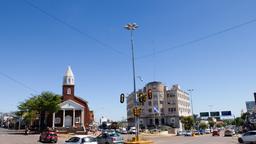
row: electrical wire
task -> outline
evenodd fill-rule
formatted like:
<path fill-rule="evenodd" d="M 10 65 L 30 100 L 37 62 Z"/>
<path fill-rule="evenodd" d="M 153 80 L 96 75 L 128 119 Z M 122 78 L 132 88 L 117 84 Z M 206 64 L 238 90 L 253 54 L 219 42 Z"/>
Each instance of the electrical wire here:
<path fill-rule="evenodd" d="M 112 51 L 122 55 L 127 55 L 125 54 L 119 50 L 116 49 L 110 46 L 94 37 L 84 32 L 75 26 L 66 22 L 63 20 L 55 16 L 38 6 L 31 2 L 32 1 L 27 0 L 23 0 L 26 4 L 42 13 L 47 16 L 59 23 L 62 24 L 68 28 L 80 34 L 85 37 L 94 41 L 100 45 L 101 46 L 109 49 L 112 50 Z"/>
<path fill-rule="evenodd" d="M 252 20 L 247 21 L 243 23 L 238 24 L 224 29 L 217 32 L 212 33 L 195 39 L 193 40 L 188 41 L 177 45 L 172 46 L 172 47 L 160 50 L 153 52 L 153 53 L 138 57 L 135 59 L 140 59 L 147 58 L 153 56 L 157 54 L 165 53 L 165 52 L 180 48 L 182 48 L 189 45 L 200 42 L 201 41 L 217 36 L 230 31 L 237 29 L 250 24 L 256 22 L 256 19 L 252 19 Z"/>
<path fill-rule="evenodd" d="M 2 72 L 0 72 L 0 76 L 1 75 L 6 78 L 14 82 L 27 89 L 36 93 L 40 93 L 38 91 L 28 86 L 24 83 L 19 81 L 14 78 L 13 78 L 10 76 Z"/>

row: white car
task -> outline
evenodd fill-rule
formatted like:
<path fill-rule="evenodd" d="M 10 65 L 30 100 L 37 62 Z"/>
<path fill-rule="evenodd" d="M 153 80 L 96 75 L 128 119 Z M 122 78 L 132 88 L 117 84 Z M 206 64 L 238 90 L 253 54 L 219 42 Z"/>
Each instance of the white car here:
<path fill-rule="evenodd" d="M 238 142 L 241 143 L 256 143 L 256 130 L 252 131 L 249 131 L 245 133 L 240 137 L 238 138 Z"/>
<path fill-rule="evenodd" d="M 78 136 L 74 136 L 69 139 L 70 140 L 65 141 L 65 144 L 98 144 L 97 139 L 95 137 L 88 135 L 76 135 Z"/>

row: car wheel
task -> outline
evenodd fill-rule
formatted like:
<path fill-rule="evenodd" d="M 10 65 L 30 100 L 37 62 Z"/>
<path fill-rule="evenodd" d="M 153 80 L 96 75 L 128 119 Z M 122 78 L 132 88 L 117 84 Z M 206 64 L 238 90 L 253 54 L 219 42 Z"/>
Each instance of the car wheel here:
<path fill-rule="evenodd" d="M 238 142 L 240 143 L 244 143 L 243 142 L 242 138 L 238 138 Z"/>

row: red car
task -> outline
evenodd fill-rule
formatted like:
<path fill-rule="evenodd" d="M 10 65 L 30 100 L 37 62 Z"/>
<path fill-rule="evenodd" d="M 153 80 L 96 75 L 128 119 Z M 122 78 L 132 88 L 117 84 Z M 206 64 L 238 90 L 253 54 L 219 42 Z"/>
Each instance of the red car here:
<path fill-rule="evenodd" d="M 42 142 L 50 142 L 57 143 L 58 139 L 57 133 L 53 131 L 44 131 L 40 134 L 39 141 Z"/>
<path fill-rule="evenodd" d="M 212 136 L 220 136 L 220 134 L 219 130 L 215 130 L 212 132 Z"/>

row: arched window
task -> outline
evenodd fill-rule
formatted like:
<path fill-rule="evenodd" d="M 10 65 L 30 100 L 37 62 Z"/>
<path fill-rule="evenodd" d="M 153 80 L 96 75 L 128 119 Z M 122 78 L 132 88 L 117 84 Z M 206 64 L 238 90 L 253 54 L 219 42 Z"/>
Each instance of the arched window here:
<path fill-rule="evenodd" d="M 67 90 L 67 94 L 71 94 L 71 88 L 68 88 Z"/>

